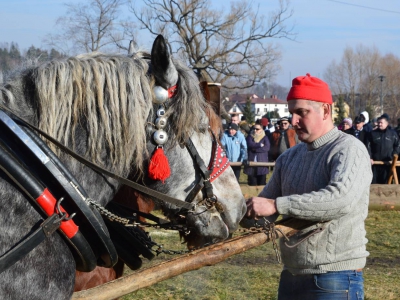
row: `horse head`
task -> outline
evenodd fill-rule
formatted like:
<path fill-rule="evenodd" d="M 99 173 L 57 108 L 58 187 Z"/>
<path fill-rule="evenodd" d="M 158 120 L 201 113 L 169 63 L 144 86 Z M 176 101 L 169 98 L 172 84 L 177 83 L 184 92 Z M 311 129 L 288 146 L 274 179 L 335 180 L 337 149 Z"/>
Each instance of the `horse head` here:
<path fill-rule="evenodd" d="M 212 160 L 222 160 L 214 155 L 224 153 L 217 151 L 218 141 L 210 129 L 210 123 L 214 123 L 218 130 L 220 125 L 215 124 L 215 117 L 210 121 L 210 108 L 206 103 L 198 81 L 194 73 L 180 62 L 172 59 L 164 39 L 161 35 L 156 38 L 151 51 L 151 62 L 150 69 L 155 81 L 153 97 L 160 97 L 156 94 L 160 86 L 165 92 L 172 88 L 175 90 L 165 102 L 162 108 L 165 108 L 165 118 L 168 125 L 163 128 L 169 137 L 167 142 L 163 146 L 171 168 L 170 177 L 163 182 L 155 180 L 149 180 L 144 173 L 146 186 L 156 189 L 176 198 L 193 204 L 193 210 L 185 211 L 167 203 L 162 204 L 165 214 L 171 219 L 185 217 L 188 226 L 192 228 L 190 236 L 196 236 L 196 240 L 188 237 L 189 247 L 197 247 L 207 243 L 225 240 L 236 229 L 245 211 L 244 199 L 237 181 L 230 167 L 222 170 L 218 177 L 210 185 L 209 178 L 203 178 L 201 167 L 197 159 L 200 158 L 205 167 L 222 168 L 221 163 L 212 164 Z M 205 191 L 206 187 L 198 189 L 199 183 L 212 189 L 212 193 L 217 205 L 210 205 L 205 202 L 205 198 L 210 197 Z M 148 141 L 149 154 L 153 152 L 158 143 L 152 137 Z M 157 124 L 148 126 L 148 132 L 153 137 L 157 132 Z M 160 109 L 160 104 L 158 100 L 153 100 L 155 103 L 153 111 Z M 189 152 L 189 142 L 195 148 L 196 154 Z M 211 176 L 211 170 L 207 176 Z"/>

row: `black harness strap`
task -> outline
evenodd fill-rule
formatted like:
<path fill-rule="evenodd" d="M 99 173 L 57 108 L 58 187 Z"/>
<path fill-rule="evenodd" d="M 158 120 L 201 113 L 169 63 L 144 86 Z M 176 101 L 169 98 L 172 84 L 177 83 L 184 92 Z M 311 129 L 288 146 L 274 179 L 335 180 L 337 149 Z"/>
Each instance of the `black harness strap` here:
<path fill-rule="evenodd" d="M 27 134 L 49 158 L 50 162 L 45 164 L 45 166 L 50 173 L 51 177 L 55 178 L 61 189 L 65 193 L 74 201 L 71 210 L 78 214 L 74 221 L 80 226 L 80 230 L 84 236 L 86 236 L 89 243 L 92 247 L 94 252 L 98 258 L 97 265 L 105 267 L 111 267 L 117 262 L 118 258 L 116 250 L 110 238 L 105 225 L 101 216 L 96 209 L 93 209 L 84 202 L 88 197 L 87 193 L 65 166 L 54 153 L 32 130 L 27 127 L 21 127 Z M 59 190 L 58 186 L 56 189 Z"/>
<path fill-rule="evenodd" d="M 186 142 L 186 147 L 188 151 L 192 157 L 201 173 L 202 177 L 200 180 L 187 196 L 186 199 L 187 202 L 191 202 L 198 193 L 204 187 L 205 189 L 204 194 L 205 192 L 206 199 L 210 199 L 214 197 L 212 185 L 210 181 L 210 176 L 213 170 L 213 157 L 215 153 L 215 148 L 217 143 L 216 138 L 212 131 L 210 129 L 213 139 L 212 155 L 211 157 L 209 167 L 206 166 L 203 160 L 199 154 L 190 137 Z"/>
<path fill-rule="evenodd" d="M 7 252 L 0 257 L 0 273 L 1 273 L 13 265 L 18 261 L 24 257 L 35 248 L 55 231 L 60 227 L 61 221 L 60 217 L 56 214 L 51 215 L 53 216 L 48 217 L 45 221 L 41 223 L 40 227 L 30 234 L 15 246 Z"/>
<path fill-rule="evenodd" d="M 0 140 L 0 169 L 2 169 L 12 181 L 24 191 L 28 197 L 35 201 L 43 192 L 44 188 L 40 182 L 25 168 L 21 164 L 15 156 L 5 148 L 7 147 Z M 73 253 L 77 264 L 77 268 L 84 270 L 93 270 L 96 265 L 96 258 L 89 244 L 79 231 L 72 239 L 66 238 L 70 247 L 72 247 L 77 250 Z M 14 264 L 19 259 L 20 259 L 35 248 L 44 238 L 40 229 L 36 231 L 17 246 L 6 253 L 2 263 L 3 271 Z M 51 230 L 46 229 L 47 225 L 45 228 L 50 234 Z M 65 237 L 64 233 L 61 231 L 59 232 Z"/>
<path fill-rule="evenodd" d="M 97 217 L 85 201 L 87 194 L 83 189 L 79 190 L 77 186 L 73 184 L 77 182 L 66 168 L 62 164 L 57 157 L 44 143 L 41 139 L 28 129 L 23 130 L 6 114 L 0 110 L 0 124 L 1 132 L 0 137 L 13 149 L 18 149 L 19 153 L 19 160 L 30 166 L 31 173 L 42 181 L 46 187 L 48 187 L 57 198 L 65 197 L 64 207 L 69 211 L 77 213 L 76 223 L 80 226 L 80 231 L 86 238 L 93 249 L 94 254 L 98 258 L 97 262 L 98 266 L 111 267 L 116 263 L 118 258 L 116 250 L 109 236 L 101 217 Z M 84 266 L 88 264 L 77 263 L 77 270 L 88 271 L 79 267 Z M 71 241 L 75 240 L 72 237 Z M 29 171 L 25 170 L 25 173 Z"/>

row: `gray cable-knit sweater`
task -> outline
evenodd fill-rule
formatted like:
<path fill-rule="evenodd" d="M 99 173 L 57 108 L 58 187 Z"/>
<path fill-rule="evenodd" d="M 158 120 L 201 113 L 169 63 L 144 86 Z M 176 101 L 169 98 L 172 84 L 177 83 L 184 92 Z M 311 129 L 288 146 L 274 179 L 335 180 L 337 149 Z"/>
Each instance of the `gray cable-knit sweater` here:
<path fill-rule="evenodd" d="M 340 131 L 336 127 L 310 144 L 302 143 L 284 152 L 278 159 L 271 179 L 260 194 L 260 196 L 276 200 L 277 209 L 280 214 L 302 219 L 325 222 L 329 221 L 323 231 L 315 234 L 294 248 L 287 247 L 281 238 L 280 245 L 284 267 L 294 274 L 313 274 L 324 273 L 329 271 L 353 270 L 365 267 L 366 258 L 369 254 L 366 250 L 367 239 L 364 223 L 368 213 L 369 191 L 372 175 L 369 155 L 365 146 L 356 138 Z M 315 225 L 303 230 L 291 238 L 289 244 L 293 244 L 300 240 L 309 232 L 319 225 Z"/>

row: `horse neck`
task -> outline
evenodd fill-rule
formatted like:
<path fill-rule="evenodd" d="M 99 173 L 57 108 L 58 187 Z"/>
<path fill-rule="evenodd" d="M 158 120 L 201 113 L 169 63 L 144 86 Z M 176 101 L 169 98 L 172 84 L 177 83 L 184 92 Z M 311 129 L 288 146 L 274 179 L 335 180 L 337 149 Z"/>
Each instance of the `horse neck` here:
<path fill-rule="evenodd" d="M 154 201 L 133 189 L 127 186 L 122 186 L 115 195 L 112 201 L 113 202 L 120 204 L 128 208 L 139 211 L 145 213 L 149 213 L 154 210 L 155 206 Z M 145 221 L 145 218 L 139 216 L 139 220 L 143 222 Z"/>

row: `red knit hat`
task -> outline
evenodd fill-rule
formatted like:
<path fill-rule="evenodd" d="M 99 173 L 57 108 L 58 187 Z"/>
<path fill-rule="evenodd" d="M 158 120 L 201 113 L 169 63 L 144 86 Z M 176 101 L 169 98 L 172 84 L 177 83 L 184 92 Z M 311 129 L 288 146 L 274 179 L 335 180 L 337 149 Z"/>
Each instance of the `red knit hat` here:
<path fill-rule="evenodd" d="M 292 86 L 289 93 L 287 97 L 287 101 L 298 99 L 302 99 L 309 100 L 331 104 L 333 103 L 332 98 L 331 91 L 330 93 L 329 86 L 325 82 L 316 77 L 312 77 L 308 72 L 305 76 L 301 76 L 297 77 L 292 80 Z"/>
<path fill-rule="evenodd" d="M 268 119 L 263 117 L 260 122 L 262 126 L 268 126 L 269 122 L 269 120 Z"/>

